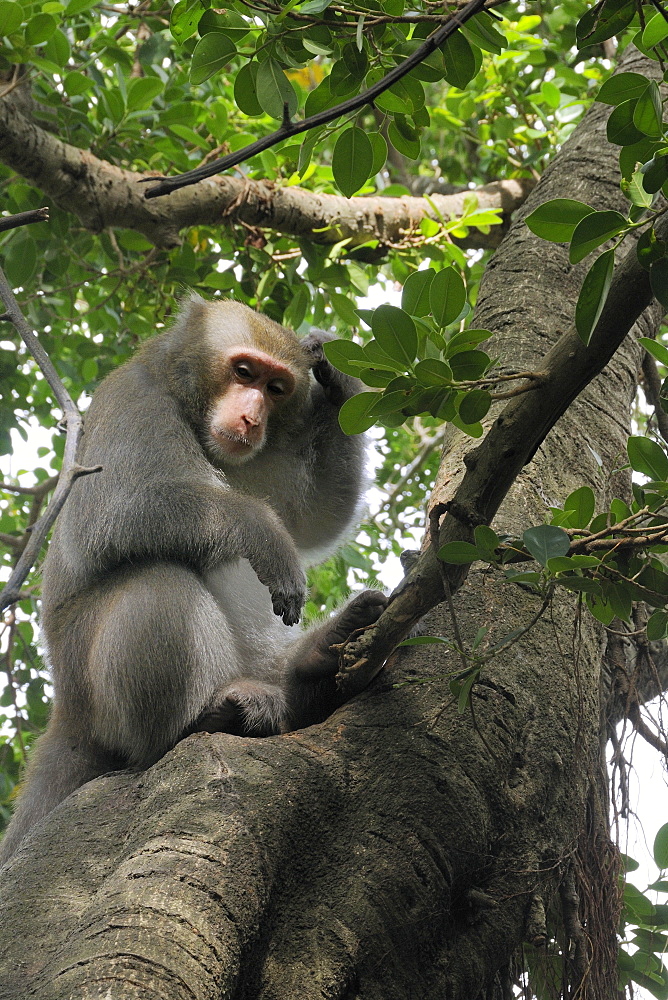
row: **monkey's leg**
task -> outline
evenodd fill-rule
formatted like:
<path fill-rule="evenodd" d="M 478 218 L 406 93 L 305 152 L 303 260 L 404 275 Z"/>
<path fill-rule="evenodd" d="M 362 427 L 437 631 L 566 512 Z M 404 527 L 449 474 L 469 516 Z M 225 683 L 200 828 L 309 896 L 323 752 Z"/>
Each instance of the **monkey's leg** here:
<path fill-rule="evenodd" d="M 249 678 L 241 677 L 218 690 L 214 695 L 211 703 L 194 723 L 191 731 L 218 732 L 227 732 L 235 735 L 260 737 L 280 733 L 286 714 L 286 695 L 280 686 Z"/>
<path fill-rule="evenodd" d="M 338 652 L 329 647 L 344 642 L 353 631 L 375 623 L 387 605 L 387 597 L 379 591 L 365 591 L 358 595 L 334 617 L 318 627 L 311 630 L 295 646 L 289 655 L 286 667 L 285 679 L 288 702 L 289 728 L 300 728 L 323 720 L 345 700 L 336 691 L 335 678 L 338 668 Z"/>
<path fill-rule="evenodd" d="M 31 827 L 50 812 L 75 789 L 99 775 L 123 766 L 123 762 L 94 745 L 82 735 L 77 735 L 59 716 L 57 706 L 53 713 L 49 726 L 32 751 L 23 786 L 14 814 L 0 846 L 0 866 L 4 864 L 14 852 Z"/>
<path fill-rule="evenodd" d="M 93 732 L 103 744 L 127 756 L 130 765 L 144 768 L 155 762 L 187 732 L 219 690 L 241 672 L 236 645 L 228 620 L 197 574 L 181 565 L 162 563 L 140 568 L 124 568 L 107 581 L 99 600 L 97 619 L 87 655 Z"/>

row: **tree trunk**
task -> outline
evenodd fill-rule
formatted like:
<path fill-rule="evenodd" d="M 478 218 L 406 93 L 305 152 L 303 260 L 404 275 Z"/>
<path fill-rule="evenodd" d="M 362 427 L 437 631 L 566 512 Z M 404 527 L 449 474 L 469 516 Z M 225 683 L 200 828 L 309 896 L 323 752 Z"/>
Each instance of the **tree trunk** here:
<path fill-rule="evenodd" d="M 582 998 L 609 1000 L 615 995 L 616 861 L 609 841 L 601 752 L 605 734 L 600 693 L 604 632 L 570 595 L 559 596 L 522 641 L 486 663 L 472 694 L 472 709 L 459 713 L 447 682 L 461 662 L 442 645 L 403 650 L 369 688 L 320 726 L 268 740 L 195 734 L 143 775 L 116 774 L 93 781 L 73 795 L 37 829 L 1 877 L 0 999 L 140 998 L 267 1000 L 469 1000 L 510 997 L 514 955 L 524 940 L 551 967 L 545 940 L 558 935 L 572 982 L 582 984 Z M 574 403 L 518 479 L 494 526 L 517 534 L 543 519 L 577 485 L 590 484 L 602 504 L 628 490 L 627 476 L 613 473 L 623 454 L 640 362 L 639 346 L 629 337 L 612 362 Z M 480 291 L 475 325 L 495 331 L 498 352 L 515 367 L 536 361 L 569 326 L 586 263 L 571 269 L 565 248 L 540 241 L 518 219 L 490 265 Z M 626 209 L 618 184 L 615 150 L 604 137 L 608 108 L 595 104 L 529 199 L 523 215 L 551 197 L 578 198 L 595 208 Z M 532 619 L 541 599 L 482 570 L 473 572 L 455 600 L 456 618 L 466 639 L 488 624 L 491 644 Z M 456 436 L 445 454 L 434 499 L 447 497 L 472 441 Z M 453 635 L 450 613 L 440 606 L 425 621 L 429 633 Z M 648 309 L 640 323 L 644 336 L 656 331 L 660 313 Z M 623 69 L 637 68 L 631 55 Z"/>

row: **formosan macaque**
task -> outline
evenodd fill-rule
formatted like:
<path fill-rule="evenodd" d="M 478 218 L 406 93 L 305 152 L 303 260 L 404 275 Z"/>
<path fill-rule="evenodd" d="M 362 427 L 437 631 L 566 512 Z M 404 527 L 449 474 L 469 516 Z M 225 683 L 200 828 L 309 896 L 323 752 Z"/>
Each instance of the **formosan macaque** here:
<path fill-rule="evenodd" d="M 304 566 L 328 553 L 355 520 L 364 486 L 364 441 L 344 435 L 337 424 L 340 404 L 359 390 L 357 381 L 334 370 L 321 352 L 328 335 L 317 331 L 300 341 L 293 332 L 233 301 L 209 303 L 193 296 L 171 329 L 149 340 L 133 359 L 102 381 L 85 418 L 78 462 L 103 469 L 77 480 L 57 523 L 44 567 L 42 625 L 56 695 L 52 717 L 29 765 L 25 789 L 0 851 L 0 862 L 10 856 L 29 828 L 78 786 L 104 772 L 123 767 L 146 769 L 186 734 L 200 730 L 262 736 L 323 720 L 338 704 L 334 681 L 338 661 L 330 646 L 377 619 L 387 601 L 380 592 L 365 591 L 325 624 L 297 637 L 294 629 L 305 600 Z"/>

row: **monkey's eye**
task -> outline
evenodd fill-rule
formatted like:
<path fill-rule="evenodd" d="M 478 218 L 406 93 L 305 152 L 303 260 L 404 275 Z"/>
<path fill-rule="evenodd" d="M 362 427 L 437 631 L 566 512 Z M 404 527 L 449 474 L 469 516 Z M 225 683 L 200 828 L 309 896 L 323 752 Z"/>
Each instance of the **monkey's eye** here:
<path fill-rule="evenodd" d="M 236 376 L 240 379 L 245 381 L 249 381 L 253 379 L 253 374 L 251 370 L 247 364 L 243 363 L 237 363 L 234 367 L 234 371 Z"/>
<path fill-rule="evenodd" d="M 285 386 L 281 383 L 276 382 L 268 383 L 267 388 L 270 394 L 276 397 L 282 396 L 286 394 Z"/>

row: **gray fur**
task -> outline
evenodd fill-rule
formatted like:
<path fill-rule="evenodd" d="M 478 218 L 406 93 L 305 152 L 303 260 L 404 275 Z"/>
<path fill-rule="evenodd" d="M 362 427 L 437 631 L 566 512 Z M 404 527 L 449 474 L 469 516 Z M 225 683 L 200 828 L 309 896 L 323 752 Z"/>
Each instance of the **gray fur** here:
<path fill-rule="evenodd" d="M 305 598 L 304 564 L 333 548 L 355 519 L 364 487 L 364 442 L 344 435 L 338 425 L 338 405 L 359 389 L 356 381 L 336 372 L 323 359 L 321 345 L 327 334 L 314 334 L 301 343 L 291 333 L 237 303 L 206 303 L 195 297 L 186 304 L 173 329 L 150 340 L 131 361 L 109 376 L 96 391 L 88 413 L 78 459 L 83 466 L 101 465 L 103 471 L 78 479 L 56 526 L 44 569 L 42 626 L 55 688 L 55 710 L 28 770 L 26 786 L 0 853 L 0 863 L 11 855 L 29 828 L 81 783 L 115 767 L 148 768 L 185 734 L 199 728 L 262 736 L 324 717 L 337 703 L 333 680 L 337 662 L 327 646 L 338 638 L 335 619 L 303 637 L 283 621 L 296 621 Z M 241 342 L 277 352 L 299 371 L 294 403 L 269 422 L 265 447 L 245 464 L 227 466 L 206 448 L 207 385 L 220 352 Z M 376 619 L 385 601 L 380 594 L 340 613 L 344 628 Z"/>

